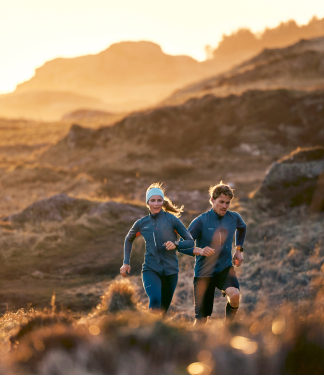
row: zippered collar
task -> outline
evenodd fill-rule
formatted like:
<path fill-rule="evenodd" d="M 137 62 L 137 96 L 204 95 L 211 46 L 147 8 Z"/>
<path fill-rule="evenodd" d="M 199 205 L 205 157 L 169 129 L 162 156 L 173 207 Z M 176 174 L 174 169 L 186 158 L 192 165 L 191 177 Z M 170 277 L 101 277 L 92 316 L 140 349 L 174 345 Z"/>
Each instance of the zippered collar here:
<path fill-rule="evenodd" d="M 150 211 L 149 214 L 152 219 L 156 219 L 160 217 L 162 212 L 163 212 L 163 210 L 162 208 L 160 212 L 156 214 L 152 214 Z"/>
<path fill-rule="evenodd" d="M 217 219 L 221 221 L 226 215 L 227 214 L 227 210 L 224 216 L 221 216 L 213 210 L 213 207 L 212 209 L 211 207 L 210 212 L 214 213 L 211 215 L 214 215 Z"/>

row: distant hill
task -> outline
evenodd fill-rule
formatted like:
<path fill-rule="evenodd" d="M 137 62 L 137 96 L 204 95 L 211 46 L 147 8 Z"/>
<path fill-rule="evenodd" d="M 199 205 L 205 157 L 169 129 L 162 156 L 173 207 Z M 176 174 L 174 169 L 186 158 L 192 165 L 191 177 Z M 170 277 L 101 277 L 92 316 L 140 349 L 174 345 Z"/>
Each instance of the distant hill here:
<path fill-rule="evenodd" d="M 200 77 L 202 73 L 197 61 L 187 56 L 173 56 L 165 54 L 157 44 L 145 41 L 138 42 L 124 42 L 113 44 L 107 49 L 95 55 L 90 55 L 73 58 L 59 58 L 48 62 L 36 70 L 35 76 L 29 80 L 17 86 L 16 92 L 23 92 L 31 90 L 49 90 L 72 91 L 100 98 L 110 98 L 111 93 L 107 92 L 107 88 L 111 87 L 115 90 L 124 87 L 138 87 L 142 86 L 181 83 L 188 81 L 188 76 Z"/>
<path fill-rule="evenodd" d="M 111 45 L 108 49 L 97 54 L 72 58 L 60 58 L 48 62 L 36 70 L 35 76 L 29 80 L 17 86 L 15 94 L 27 93 L 33 91 L 47 91 L 72 92 L 105 102 L 107 110 L 113 112 L 128 111 L 153 105 L 174 90 L 195 80 L 202 78 L 209 74 L 204 67 L 191 57 L 185 56 L 173 56 L 165 54 L 158 45 L 151 42 L 142 41 L 140 42 L 123 42 Z"/>
<path fill-rule="evenodd" d="M 302 40 L 295 44 L 284 48 L 266 49 L 258 55 L 227 72 L 201 81 L 177 91 L 162 104 L 180 104 L 193 97 L 199 97 L 209 94 L 220 96 L 225 96 L 231 94 L 240 94 L 248 90 L 254 89 L 269 90 L 281 88 L 300 90 L 314 90 L 324 88 L 324 37 L 321 37 L 308 40 Z"/>
<path fill-rule="evenodd" d="M 79 94 L 70 92 L 37 90 L 38 91 L 21 92 L 10 94 L 0 95 L 0 116 L 8 118 L 28 118 L 36 120 L 56 121 L 60 119 L 59 114 L 64 114 L 79 108 L 88 107 L 99 110 L 106 109 L 107 105 L 100 100 L 92 97 L 80 95 Z"/>
<path fill-rule="evenodd" d="M 256 34 L 246 28 L 242 28 L 235 32 L 229 35 L 224 35 L 221 41 L 216 48 L 212 51 L 209 45 L 210 57 L 209 63 L 218 65 L 218 72 L 226 70 L 258 54 L 265 48 L 278 48 L 287 46 L 295 43 L 302 39 L 309 39 L 322 36 L 324 35 L 324 19 L 319 19 L 313 17 L 308 24 L 299 26 L 294 20 L 280 23 L 276 28 L 266 28 L 263 32 Z"/>
<path fill-rule="evenodd" d="M 89 110 L 101 110 L 116 113 L 121 113 L 153 107 L 176 91 L 188 85 L 227 71 L 258 54 L 265 48 L 284 47 L 296 42 L 302 38 L 312 38 L 324 35 L 324 19 L 318 20 L 314 18 L 307 25 L 299 26 L 293 21 L 280 24 L 277 28 L 267 29 L 259 35 L 253 34 L 249 29 L 241 29 L 229 36 L 225 35 L 214 52 L 210 46 L 210 59 L 203 62 L 199 62 L 188 56 L 172 56 L 164 53 L 158 45 L 148 41 L 116 43 L 98 54 L 69 58 L 58 58 L 48 62 L 36 70 L 34 77 L 18 86 L 13 93 L 0 96 L 0 117 L 22 117 L 49 121 L 61 119 L 67 113 L 82 109 Z M 79 98 L 71 98 L 75 94 Z"/>

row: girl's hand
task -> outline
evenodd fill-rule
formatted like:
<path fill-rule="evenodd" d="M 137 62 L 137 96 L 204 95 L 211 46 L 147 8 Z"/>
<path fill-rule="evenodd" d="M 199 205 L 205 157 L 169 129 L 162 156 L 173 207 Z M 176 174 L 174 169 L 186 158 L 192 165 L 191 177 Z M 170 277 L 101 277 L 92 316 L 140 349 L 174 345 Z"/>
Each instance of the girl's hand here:
<path fill-rule="evenodd" d="M 120 274 L 124 277 L 126 277 L 127 273 L 126 275 L 127 272 L 130 273 L 131 269 L 130 265 L 126 264 L 122 264 L 124 265 L 120 268 Z"/>
<path fill-rule="evenodd" d="M 172 242 L 171 241 L 167 241 L 167 242 L 163 244 L 165 245 L 167 250 L 172 250 L 176 249 L 176 245 Z"/>

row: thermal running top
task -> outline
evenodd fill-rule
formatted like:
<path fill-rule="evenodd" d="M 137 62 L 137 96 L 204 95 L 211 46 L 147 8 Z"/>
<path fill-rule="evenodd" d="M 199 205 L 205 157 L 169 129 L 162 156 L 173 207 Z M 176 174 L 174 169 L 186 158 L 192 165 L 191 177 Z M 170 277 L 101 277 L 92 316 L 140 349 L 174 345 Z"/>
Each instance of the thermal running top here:
<path fill-rule="evenodd" d="M 196 242 L 196 246 L 202 248 L 208 246 L 215 249 L 215 254 L 208 257 L 204 256 L 196 256 L 194 272 L 195 272 L 195 277 L 210 277 L 223 270 L 232 264 L 232 243 L 235 234 L 236 245 L 243 246 L 246 232 L 246 225 L 241 217 L 237 212 L 227 211 L 224 216 L 219 216 L 212 208 L 209 211 L 202 214 L 193 220 L 189 226 L 188 229 L 193 238 Z"/>
<path fill-rule="evenodd" d="M 124 264 L 130 264 L 130 258 L 133 240 L 138 236 L 142 235 L 145 241 L 145 247 L 146 249 L 142 271 L 149 270 L 153 270 L 162 275 L 169 275 L 178 273 L 178 259 L 176 254 L 176 250 L 167 250 L 164 244 L 168 241 L 177 241 L 177 233 L 184 240 L 180 242 L 177 250 L 182 253 L 193 256 L 194 242 L 190 234 L 181 221 L 172 214 L 162 210 L 157 214 L 150 214 L 136 221 L 127 235 L 125 239 L 124 248 Z"/>

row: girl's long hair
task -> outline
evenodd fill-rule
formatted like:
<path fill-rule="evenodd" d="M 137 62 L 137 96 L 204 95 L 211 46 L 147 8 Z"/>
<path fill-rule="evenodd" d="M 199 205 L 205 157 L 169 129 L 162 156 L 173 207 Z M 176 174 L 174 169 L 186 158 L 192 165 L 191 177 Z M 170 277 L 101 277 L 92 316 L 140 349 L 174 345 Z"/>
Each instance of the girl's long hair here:
<path fill-rule="evenodd" d="M 170 213 L 174 215 L 178 218 L 180 217 L 184 207 L 183 204 L 180 208 L 173 204 L 171 200 L 165 195 L 165 188 L 163 187 L 163 183 L 157 182 L 159 183 L 153 183 L 148 187 L 147 192 L 151 189 L 154 188 L 158 188 L 162 190 L 164 194 L 164 202 L 162 208 L 165 211 Z"/>

